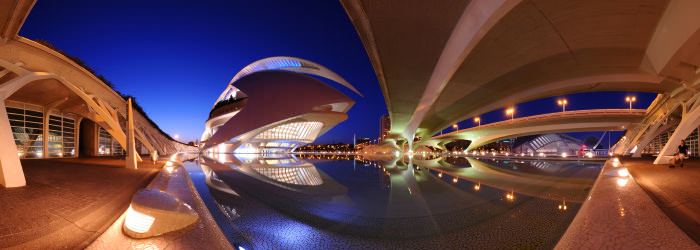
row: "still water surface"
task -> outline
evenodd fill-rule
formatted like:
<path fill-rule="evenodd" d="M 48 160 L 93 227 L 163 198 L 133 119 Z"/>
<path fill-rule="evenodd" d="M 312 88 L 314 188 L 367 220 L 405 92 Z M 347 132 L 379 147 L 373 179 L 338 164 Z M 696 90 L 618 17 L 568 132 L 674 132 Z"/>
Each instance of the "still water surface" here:
<path fill-rule="evenodd" d="M 185 164 L 197 189 L 220 227 L 232 244 L 249 249 L 262 249 L 423 248 L 440 249 L 459 248 L 500 249 L 507 248 L 550 249 L 555 245 L 573 219 L 601 169 L 602 163 L 478 159 L 458 157 L 368 158 L 348 156 L 325 156 L 289 155 L 265 156 L 249 154 L 241 155 L 222 154 L 211 158 L 204 157 Z"/>

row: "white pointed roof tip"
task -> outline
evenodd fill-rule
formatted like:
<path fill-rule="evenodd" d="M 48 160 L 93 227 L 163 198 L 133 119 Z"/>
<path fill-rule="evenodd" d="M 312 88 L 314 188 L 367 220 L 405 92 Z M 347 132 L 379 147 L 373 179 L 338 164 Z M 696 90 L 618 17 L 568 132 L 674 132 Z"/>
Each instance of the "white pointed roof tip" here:
<path fill-rule="evenodd" d="M 236 74 L 228 85 L 232 85 L 237 80 L 242 77 L 255 72 L 270 70 L 283 70 L 308 74 L 323 77 L 336 82 L 346 87 L 356 93 L 363 98 L 363 96 L 356 88 L 343 78 L 331 70 L 319 64 L 302 58 L 285 56 L 275 56 L 261 59 L 252 63 L 245 67 Z"/>

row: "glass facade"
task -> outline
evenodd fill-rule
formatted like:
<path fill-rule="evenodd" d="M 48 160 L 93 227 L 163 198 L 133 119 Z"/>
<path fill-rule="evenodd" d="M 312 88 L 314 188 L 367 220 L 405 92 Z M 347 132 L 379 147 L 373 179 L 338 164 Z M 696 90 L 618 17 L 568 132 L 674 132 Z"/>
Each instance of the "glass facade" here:
<path fill-rule="evenodd" d="M 664 132 L 655 137 L 644 149 L 641 154 L 647 154 L 658 155 L 665 144 L 668 142 L 669 138 L 673 133 L 676 129 L 671 129 Z M 697 157 L 700 152 L 698 148 L 698 128 L 696 128 L 688 137 L 684 139 L 687 146 L 689 155 Z"/>
<path fill-rule="evenodd" d="M 6 102 L 6 108 L 18 153 L 19 158 L 43 158 L 43 107 L 39 106 L 15 102 Z"/>
<path fill-rule="evenodd" d="M 312 142 L 318 135 L 324 123 L 318 122 L 313 121 L 311 122 L 294 122 L 283 124 L 273 128 L 267 130 L 255 136 L 255 140 L 268 140 L 285 141 L 283 140 L 293 141 Z"/>
<path fill-rule="evenodd" d="M 116 155 L 125 155 L 126 153 L 119 143 L 105 130 L 101 126 L 99 129 L 98 146 L 99 144 L 98 154 L 103 156 Z"/>
<path fill-rule="evenodd" d="M 70 157 L 75 156 L 75 117 L 71 114 L 53 111 L 49 115 L 48 146 L 48 157 Z"/>
<path fill-rule="evenodd" d="M 7 101 L 6 108 L 15 142 L 20 158 L 42 158 L 65 157 L 71 157 L 75 156 L 75 118 L 73 114 L 52 111 L 48 117 L 48 121 L 44 121 L 44 114 L 42 106 L 35 105 L 11 101 Z M 48 122 L 48 138 L 44 138 L 43 133 L 44 122 Z M 47 139 L 47 156 L 43 156 L 43 147 L 44 139 Z"/>

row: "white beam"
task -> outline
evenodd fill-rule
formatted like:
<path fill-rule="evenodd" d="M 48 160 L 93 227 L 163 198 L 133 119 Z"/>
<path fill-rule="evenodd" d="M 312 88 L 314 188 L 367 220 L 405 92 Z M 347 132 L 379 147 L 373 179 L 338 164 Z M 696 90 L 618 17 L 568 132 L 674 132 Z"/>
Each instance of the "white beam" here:
<path fill-rule="evenodd" d="M 693 130 L 697 129 L 700 124 L 700 108 L 696 108 L 696 109 L 689 111 L 682 119 L 680 123 L 674 132 L 655 160 L 653 164 L 666 164 L 670 163 L 673 154 L 675 154 L 677 146 L 680 144 L 680 140 L 685 139 Z"/>
<path fill-rule="evenodd" d="M 419 125 L 423 120 L 425 115 L 429 111 L 457 70 L 462 63 L 491 28 L 514 7 L 522 1 L 519 0 L 475 0 L 468 4 L 454 28 L 439 58 L 421 98 L 402 135 L 412 142 Z"/>
<path fill-rule="evenodd" d="M 0 100 L 0 145 L 4 145 L 0 153 L 0 185 L 7 187 L 18 187 L 27 185 L 23 172 L 17 149 L 7 113 L 4 100 Z"/>
<path fill-rule="evenodd" d="M 127 153 L 126 160 L 126 168 L 134 169 L 138 169 L 137 163 L 137 159 L 136 157 L 138 154 L 135 147 L 135 141 L 134 124 L 133 117 L 132 102 L 130 97 L 127 101 L 128 108 L 127 112 L 128 112 L 127 130 L 128 130 L 126 153 Z"/>

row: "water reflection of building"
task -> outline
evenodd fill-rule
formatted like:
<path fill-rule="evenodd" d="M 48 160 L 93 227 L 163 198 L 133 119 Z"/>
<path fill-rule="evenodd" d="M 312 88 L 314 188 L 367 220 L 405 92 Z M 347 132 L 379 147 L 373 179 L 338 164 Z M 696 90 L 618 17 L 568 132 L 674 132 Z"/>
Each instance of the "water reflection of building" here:
<path fill-rule="evenodd" d="M 323 179 L 321 175 L 313 164 L 302 160 L 293 155 L 282 154 L 276 155 L 246 154 L 216 154 L 214 159 L 209 159 L 219 162 L 217 163 L 231 164 L 241 171 L 259 179 L 267 181 L 272 181 L 278 184 L 288 184 L 298 186 L 318 186 L 324 183 Z"/>
<path fill-rule="evenodd" d="M 582 142 L 579 140 L 565 134 L 543 134 L 545 135 L 540 135 L 521 137 L 514 143 L 512 152 L 517 154 L 521 153 L 530 154 L 537 154 L 541 153 L 548 154 L 554 154 L 558 155 L 564 153 L 571 154 L 575 154 L 577 150 L 581 149 Z"/>
<path fill-rule="evenodd" d="M 310 143 L 339 123 L 347 119 L 347 111 L 353 106 L 354 101 L 339 91 L 313 76 L 320 76 L 334 81 L 349 88 L 359 94 L 347 81 L 325 67 L 304 59 L 289 57 L 271 57 L 254 62 L 243 69 L 235 76 L 217 100 L 207 121 L 201 140 L 207 152 L 226 153 L 280 153 L 289 152 L 299 146 Z"/>

